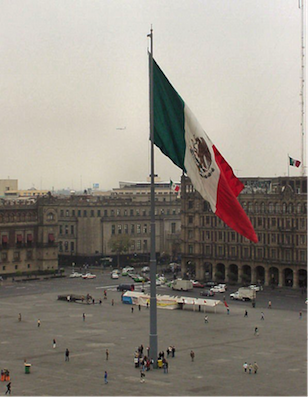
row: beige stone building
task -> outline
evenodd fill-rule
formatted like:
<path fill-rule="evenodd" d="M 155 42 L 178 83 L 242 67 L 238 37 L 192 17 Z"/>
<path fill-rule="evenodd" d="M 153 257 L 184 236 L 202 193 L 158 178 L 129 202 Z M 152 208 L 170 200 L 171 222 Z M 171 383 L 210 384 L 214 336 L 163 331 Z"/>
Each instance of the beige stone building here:
<path fill-rule="evenodd" d="M 4 197 L 5 195 L 5 193 L 7 193 L 10 191 L 15 190 L 15 192 L 18 188 L 18 180 L 14 179 L 0 179 L 0 197 Z"/>
<path fill-rule="evenodd" d="M 38 270 L 50 270 L 58 268 L 58 248 L 57 244 L 58 224 L 57 210 L 44 205 L 39 201 L 34 202 L 30 201 L 23 201 L 22 203 L 12 200 L 2 200 L 0 204 L 0 274 L 3 275 L 13 274 L 17 272 L 30 272 Z M 46 199 L 45 203 L 53 198 Z"/>
<path fill-rule="evenodd" d="M 259 282 L 265 285 L 288 286 L 299 287 L 307 284 L 307 179 L 303 177 L 253 178 L 240 178 L 246 187 L 238 198 L 251 221 L 258 236 L 259 242 L 254 244 L 229 228 L 215 215 L 211 211 L 209 206 L 194 189 L 188 177 L 182 177 L 182 213 L 181 217 L 182 227 L 181 239 L 182 243 L 182 274 L 190 273 L 195 275 L 197 279 L 242 283 L 255 283 Z"/>
<path fill-rule="evenodd" d="M 97 192 L 93 195 L 72 195 L 68 197 L 58 197 L 57 201 L 59 218 L 59 231 L 58 235 L 60 263 L 67 264 L 74 262 L 79 264 L 87 262 L 89 263 L 98 262 L 101 257 L 109 257 L 115 255 L 109 244 L 111 237 L 123 234 L 128 235 L 131 241 L 130 249 L 122 256 L 127 257 L 136 256 L 148 260 L 150 252 L 150 182 L 121 182 L 120 187 L 101 194 Z M 160 255 L 166 254 L 172 257 L 177 256 L 180 250 L 180 212 L 181 204 L 179 195 L 170 189 L 170 183 L 157 182 L 156 187 L 156 252 Z"/>

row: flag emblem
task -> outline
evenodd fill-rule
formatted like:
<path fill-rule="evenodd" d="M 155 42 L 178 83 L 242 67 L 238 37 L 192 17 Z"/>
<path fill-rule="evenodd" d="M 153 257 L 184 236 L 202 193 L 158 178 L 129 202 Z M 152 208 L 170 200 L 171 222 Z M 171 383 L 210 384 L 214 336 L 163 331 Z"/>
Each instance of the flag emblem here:
<path fill-rule="evenodd" d="M 203 137 L 197 137 L 197 139 L 194 135 L 194 139 L 191 139 L 190 153 L 191 153 L 193 157 L 201 177 L 206 178 L 210 177 L 212 173 L 213 173 L 215 169 L 213 167 L 211 168 L 212 161 L 212 157 L 208 146 L 206 142 Z"/>

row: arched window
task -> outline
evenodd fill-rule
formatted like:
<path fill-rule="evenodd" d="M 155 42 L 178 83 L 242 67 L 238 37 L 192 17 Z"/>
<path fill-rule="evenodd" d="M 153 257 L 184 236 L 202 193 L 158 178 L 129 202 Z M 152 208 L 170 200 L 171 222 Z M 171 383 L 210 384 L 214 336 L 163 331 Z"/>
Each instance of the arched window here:
<path fill-rule="evenodd" d="M 47 215 L 47 219 L 50 220 L 54 220 L 55 218 L 53 213 L 51 212 L 50 211 Z"/>
<path fill-rule="evenodd" d="M 273 213 L 274 211 L 274 206 L 272 202 L 270 202 L 269 205 L 269 213 Z"/>
<path fill-rule="evenodd" d="M 259 212 L 260 208 L 259 210 L 259 205 L 257 202 L 255 205 L 255 212 L 258 213 L 259 213 Z"/>
<path fill-rule="evenodd" d="M 265 213 L 265 205 L 263 201 L 261 204 L 261 213 Z"/>
<path fill-rule="evenodd" d="M 286 203 L 283 203 L 282 208 L 282 212 L 285 213 L 286 213 L 287 206 Z"/>
<path fill-rule="evenodd" d="M 280 213 L 280 203 L 276 203 L 275 206 L 275 213 Z"/>
<path fill-rule="evenodd" d="M 289 203 L 288 208 L 288 212 L 289 214 L 293 213 L 293 204 L 291 203 Z"/>

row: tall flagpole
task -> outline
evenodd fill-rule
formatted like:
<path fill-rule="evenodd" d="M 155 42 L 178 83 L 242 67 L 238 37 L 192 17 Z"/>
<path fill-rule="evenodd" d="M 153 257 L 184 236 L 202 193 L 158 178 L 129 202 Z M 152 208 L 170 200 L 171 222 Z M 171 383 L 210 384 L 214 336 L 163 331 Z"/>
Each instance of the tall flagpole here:
<path fill-rule="evenodd" d="M 306 69 L 305 71 L 305 66 L 306 60 L 305 55 L 306 47 L 305 49 L 306 26 L 305 11 L 306 13 L 305 0 L 299 0 L 299 8 L 301 8 L 301 95 L 301 153 L 301 175 L 304 176 L 305 174 L 306 163 L 305 160 L 305 144 L 306 130 L 305 132 L 306 126 L 306 108 L 305 110 L 306 102 L 306 92 L 305 75 Z"/>
<path fill-rule="evenodd" d="M 151 30 L 148 36 L 150 39 L 149 67 L 150 87 L 150 130 L 151 152 L 151 240 L 150 263 L 150 333 L 149 337 L 150 347 L 150 356 L 154 361 L 154 368 L 157 368 L 158 345 L 157 342 L 157 310 L 156 287 L 156 280 L 157 266 L 156 259 L 155 230 L 155 190 L 154 157 L 154 117 L 153 94 L 153 30 L 151 26 Z"/>

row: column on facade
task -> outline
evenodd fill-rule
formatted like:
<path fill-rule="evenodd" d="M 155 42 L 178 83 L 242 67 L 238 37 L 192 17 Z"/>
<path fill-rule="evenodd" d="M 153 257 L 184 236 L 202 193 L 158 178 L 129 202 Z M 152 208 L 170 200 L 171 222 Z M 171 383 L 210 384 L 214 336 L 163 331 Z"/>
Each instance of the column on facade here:
<path fill-rule="evenodd" d="M 196 279 L 199 280 L 203 280 L 204 278 L 204 272 L 203 265 L 201 260 L 198 260 L 196 263 Z"/>
<path fill-rule="evenodd" d="M 299 269 L 295 268 L 293 270 L 293 288 L 299 288 L 299 275 L 298 270 Z"/>
<path fill-rule="evenodd" d="M 264 286 L 269 286 L 270 280 L 270 274 L 269 267 L 265 267 L 264 270 Z"/>
<path fill-rule="evenodd" d="M 283 287 L 284 281 L 284 270 L 283 268 L 279 268 L 278 271 L 279 271 L 278 280 L 278 287 Z"/>
<path fill-rule="evenodd" d="M 253 266 L 251 266 L 251 284 L 256 284 L 256 268 Z"/>
<path fill-rule="evenodd" d="M 242 266 L 238 266 L 238 280 L 236 280 L 240 283 L 242 283 L 243 268 Z"/>

